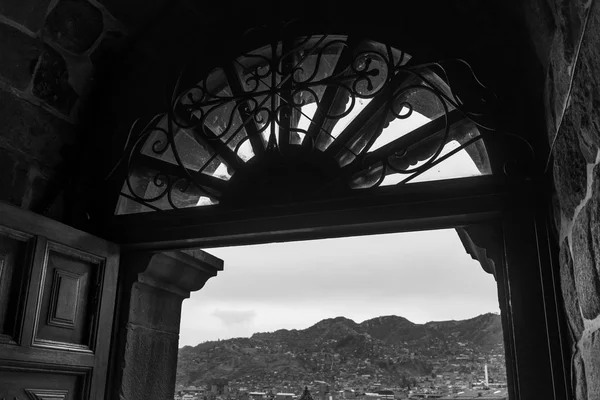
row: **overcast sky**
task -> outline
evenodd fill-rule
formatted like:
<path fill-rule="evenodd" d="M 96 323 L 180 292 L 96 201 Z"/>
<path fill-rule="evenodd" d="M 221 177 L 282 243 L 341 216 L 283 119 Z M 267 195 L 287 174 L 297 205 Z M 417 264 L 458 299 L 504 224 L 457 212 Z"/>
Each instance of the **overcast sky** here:
<path fill-rule="evenodd" d="M 204 288 L 183 302 L 180 341 L 180 346 L 197 344 L 204 341 L 251 335 L 256 332 L 273 331 L 279 329 L 304 329 L 323 319 L 339 316 L 350 318 L 357 322 L 383 315 L 400 315 L 418 324 L 434 320 L 464 319 L 488 312 L 499 312 L 496 285 L 493 276 L 486 273 L 466 252 L 454 230 L 442 230 L 286 243 L 211 249 L 206 251 L 225 260 L 225 268 L 217 277 L 209 280 Z"/>

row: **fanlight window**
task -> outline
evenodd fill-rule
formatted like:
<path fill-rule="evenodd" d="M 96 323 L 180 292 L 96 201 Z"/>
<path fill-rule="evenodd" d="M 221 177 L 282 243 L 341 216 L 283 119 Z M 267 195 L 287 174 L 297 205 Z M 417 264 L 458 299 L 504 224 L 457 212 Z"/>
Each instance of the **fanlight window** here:
<path fill-rule="evenodd" d="M 333 196 L 347 196 L 358 190 L 377 190 L 385 186 L 399 186 L 420 182 L 491 174 L 491 169 L 480 126 L 451 89 L 442 64 L 417 65 L 411 62 L 410 55 L 384 44 L 367 40 L 356 43 L 344 36 L 318 35 L 285 40 L 245 53 L 233 61 L 215 69 L 195 85 L 179 93 L 173 100 L 171 109 L 151 120 L 131 142 L 127 175 L 116 212 L 122 214 L 193 207 L 244 206 L 251 204 L 283 204 Z"/>

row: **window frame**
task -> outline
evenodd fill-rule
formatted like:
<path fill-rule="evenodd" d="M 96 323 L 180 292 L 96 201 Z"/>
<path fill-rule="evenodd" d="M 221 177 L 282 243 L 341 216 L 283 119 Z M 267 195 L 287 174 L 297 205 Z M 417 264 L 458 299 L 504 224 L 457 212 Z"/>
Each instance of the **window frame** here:
<path fill-rule="evenodd" d="M 216 208 L 173 210 L 145 214 L 113 215 L 122 180 L 114 179 L 108 184 L 107 197 L 111 197 L 102 220 L 104 235 L 121 244 L 124 252 L 153 251 L 199 247 L 206 249 L 210 247 L 325 238 L 434 229 L 465 227 L 474 224 L 483 224 L 496 234 L 499 258 L 495 260 L 499 299 L 501 310 L 509 385 L 510 400 L 569 399 L 574 397 L 571 386 L 569 332 L 562 304 L 557 244 L 552 234 L 552 222 L 545 180 L 525 180 L 526 171 L 518 171 L 517 177 L 496 175 L 409 184 L 398 190 L 394 187 L 354 194 L 350 197 L 323 199 L 304 204 L 292 204 L 281 207 L 238 208 L 222 210 Z M 423 49 L 424 41 L 410 36 L 404 39 L 390 27 L 382 27 L 379 38 L 423 61 L 439 59 L 446 49 Z M 501 143 L 487 148 L 490 159 L 495 164 L 512 146 Z M 510 131 L 521 137 L 528 137 L 524 127 L 512 126 Z M 239 53 L 233 49 L 229 56 L 234 57 Z"/>
<path fill-rule="evenodd" d="M 488 257 L 493 257 L 504 336 L 510 400 L 549 399 L 570 399 L 570 350 L 567 345 L 568 327 L 561 304 L 558 256 L 551 230 L 550 214 L 537 206 L 545 201 L 531 182 L 511 183 L 487 176 L 415 184 L 411 190 L 391 191 L 385 194 L 365 196 L 361 199 L 339 199 L 276 209 L 242 210 L 218 214 L 197 210 L 182 212 L 177 210 L 148 214 L 136 214 L 115 216 L 110 234 L 111 238 L 121 244 L 124 251 L 155 251 L 196 247 L 203 248 L 337 237 L 434 229 L 467 227 L 477 223 L 498 239 L 485 242 Z"/>

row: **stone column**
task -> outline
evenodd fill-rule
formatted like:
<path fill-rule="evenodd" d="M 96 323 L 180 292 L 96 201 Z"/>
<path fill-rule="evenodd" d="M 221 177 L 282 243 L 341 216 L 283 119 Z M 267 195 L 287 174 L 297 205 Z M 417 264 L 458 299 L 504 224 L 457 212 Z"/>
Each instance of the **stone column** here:
<path fill-rule="evenodd" d="M 200 250 L 154 253 L 135 253 L 125 254 L 121 260 L 120 280 L 111 358 L 111 372 L 109 376 L 107 392 L 110 398 L 128 400 L 157 400 L 172 399 L 175 388 L 181 309 L 182 300 L 189 297 L 191 292 L 201 289 L 210 277 L 216 276 L 218 271 L 223 270 L 223 261 Z"/>

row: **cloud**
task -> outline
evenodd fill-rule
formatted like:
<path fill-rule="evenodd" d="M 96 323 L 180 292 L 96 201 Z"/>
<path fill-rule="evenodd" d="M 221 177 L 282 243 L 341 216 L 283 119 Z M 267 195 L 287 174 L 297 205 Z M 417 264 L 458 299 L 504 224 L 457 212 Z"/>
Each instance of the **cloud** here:
<path fill-rule="evenodd" d="M 323 319 L 342 315 L 358 322 L 383 315 L 400 315 L 416 323 L 423 323 L 433 320 L 466 319 L 489 311 L 498 312 L 497 286 L 493 276 L 484 272 L 480 265 L 468 255 L 454 230 L 442 230 L 367 236 L 347 238 L 207 249 L 211 253 L 225 261 L 225 269 L 182 304 L 181 344 L 195 344 L 200 341 L 249 336 L 256 332 L 273 331 L 279 329 L 304 329 Z"/>
<path fill-rule="evenodd" d="M 211 314 L 220 320 L 226 327 L 231 327 L 237 325 L 243 325 L 252 323 L 256 317 L 256 312 L 253 310 L 223 310 L 217 309 Z"/>
<path fill-rule="evenodd" d="M 213 249 L 207 250 L 225 261 L 225 270 L 207 283 L 206 287 L 198 293 L 205 301 L 216 301 L 228 304 L 228 309 L 251 308 L 259 311 L 259 306 L 285 303 L 294 308 L 315 304 L 326 305 L 335 302 L 346 302 L 356 299 L 373 304 L 380 303 L 401 303 L 417 296 L 440 298 L 444 303 L 450 298 L 480 296 L 495 286 L 493 276 L 486 274 L 478 263 L 467 254 L 455 230 L 417 232 L 409 234 L 392 234 L 335 239 Z"/>

